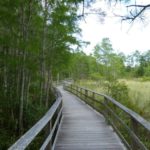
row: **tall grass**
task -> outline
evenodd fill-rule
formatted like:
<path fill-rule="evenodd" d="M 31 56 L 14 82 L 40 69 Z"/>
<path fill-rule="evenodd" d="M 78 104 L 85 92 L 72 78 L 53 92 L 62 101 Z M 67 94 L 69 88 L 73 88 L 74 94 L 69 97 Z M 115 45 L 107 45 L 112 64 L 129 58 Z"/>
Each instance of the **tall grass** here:
<path fill-rule="evenodd" d="M 128 108 L 129 106 L 131 110 L 132 109 L 136 112 L 138 113 L 145 118 L 145 119 L 150 120 L 150 81 L 146 81 L 144 82 L 140 80 L 132 80 L 122 79 L 118 81 L 120 82 L 124 82 L 127 85 L 128 89 L 129 96 L 129 100 L 124 103 Z M 104 85 L 105 82 L 103 81 L 99 81 L 85 80 L 81 80 L 77 83 L 81 86 L 86 87 L 93 90 L 97 92 L 108 94 Z"/>
<path fill-rule="evenodd" d="M 149 120 L 150 120 L 150 81 L 142 82 L 144 81 L 132 80 L 124 80 L 124 81 L 128 87 L 129 91 L 129 99 L 133 105 L 137 106 L 138 108 L 137 112 L 141 114 L 141 115 Z"/>
<path fill-rule="evenodd" d="M 76 84 L 80 84 L 78 85 L 88 88 L 97 92 L 104 93 L 105 93 L 105 89 L 102 82 L 104 81 L 100 81 L 86 80 L 80 80 L 76 82 L 78 83 Z"/>

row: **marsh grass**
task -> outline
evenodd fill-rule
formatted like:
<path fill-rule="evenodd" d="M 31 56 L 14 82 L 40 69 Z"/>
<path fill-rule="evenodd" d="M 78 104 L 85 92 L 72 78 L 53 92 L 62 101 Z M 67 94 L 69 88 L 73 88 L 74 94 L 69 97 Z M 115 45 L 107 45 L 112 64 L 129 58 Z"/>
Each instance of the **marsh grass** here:
<path fill-rule="evenodd" d="M 146 103 L 147 104 L 149 101 L 150 103 L 150 83 L 149 81 L 147 82 L 136 81 L 132 80 L 134 81 L 130 80 L 126 80 L 125 82 L 127 85 L 129 89 L 129 93 L 130 99 L 134 104 L 138 104 L 140 107 L 144 107 Z"/>
<path fill-rule="evenodd" d="M 128 79 L 120 79 L 119 82 L 122 82 L 126 84 L 128 88 L 129 99 L 128 100 L 124 100 L 123 104 L 125 105 L 136 112 L 142 116 L 146 119 L 150 121 L 150 81 L 144 81 L 140 79 L 126 80 Z M 105 87 L 105 81 L 100 80 L 102 81 L 85 80 L 81 80 L 76 83 L 79 85 L 88 88 L 97 92 L 102 93 L 108 94 L 108 92 Z"/>
<path fill-rule="evenodd" d="M 126 85 L 128 86 L 129 92 L 129 99 L 133 105 L 134 106 L 136 106 L 138 110 L 136 110 L 138 113 L 147 119 L 150 120 L 150 81 L 148 81 L 144 82 L 139 80 L 140 81 L 136 80 L 125 80 Z"/>
<path fill-rule="evenodd" d="M 103 81 L 99 81 L 87 80 L 81 80 L 77 81 L 77 84 L 84 87 L 88 88 L 97 92 L 104 93 L 106 93 L 105 87 L 103 85 L 104 82 Z"/>

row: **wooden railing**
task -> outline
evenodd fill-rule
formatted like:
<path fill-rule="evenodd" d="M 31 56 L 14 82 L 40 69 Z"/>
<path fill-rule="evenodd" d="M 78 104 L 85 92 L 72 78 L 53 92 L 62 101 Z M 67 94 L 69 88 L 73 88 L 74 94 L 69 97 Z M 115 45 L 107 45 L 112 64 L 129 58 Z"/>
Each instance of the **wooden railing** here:
<path fill-rule="evenodd" d="M 79 97 L 94 108 L 95 109 L 100 112 L 104 115 L 108 123 L 112 125 L 114 129 L 120 137 L 128 149 L 139 150 L 146 150 L 150 149 L 150 123 L 133 111 L 129 109 L 112 98 L 106 95 L 94 92 L 94 91 L 75 85 L 69 84 L 64 84 L 64 88 L 69 91 L 73 93 Z"/>
<path fill-rule="evenodd" d="M 29 147 L 30 147 L 30 145 L 33 141 L 38 135 L 41 131 L 45 130 L 47 136 L 46 136 L 44 141 L 43 143 L 38 149 L 42 150 L 49 149 L 54 149 L 55 144 L 58 131 L 62 116 L 62 99 L 61 95 L 59 91 L 57 91 L 57 98 L 53 105 L 52 106 L 44 116 L 30 129 L 15 143 L 7 150 L 23 150 Z"/>

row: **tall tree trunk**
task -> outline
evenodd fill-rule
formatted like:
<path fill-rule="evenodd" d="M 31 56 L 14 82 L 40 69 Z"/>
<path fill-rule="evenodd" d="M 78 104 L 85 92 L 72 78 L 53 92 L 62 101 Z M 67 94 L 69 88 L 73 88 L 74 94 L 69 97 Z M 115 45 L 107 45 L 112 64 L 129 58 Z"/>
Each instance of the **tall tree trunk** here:
<path fill-rule="evenodd" d="M 29 98 L 29 91 L 30 87 L 31 77 L 29 75 L 28 77 L 27 81 L 28 79 L 27 83 L 26 96 L 26 110 L 28 108 Z"/>
<path fill-rule="evenodd" d="M 4 86 L 3 84 L 4 90 L 4 97 L 6 97 L 7 93 L 8 82 L 7 84 L 8 80 L 7 82 L 7 59 L 8 51 L 6 47 L 4 50 L 4 59 L 5 57 L 4 64 Z"/>
<path fill-rule="evenodd" d="M 51 78 L 51 72 L 49 68 L 48 73 L 47 82 L 46 93 L 45 104 L 46 108 L 48 108 L 49 98 L 49 93 L 50 95 L 49 91 L 50 93 L 51 81 L 52 83 Z"/>
<path fill-rule="evenodd" d="M 23 66 L 22 71 L 22 79 L 21 88 L 20 103 L 19 119 L 19 134 L 21 135 L 23 131 L 23 116 L 24 102 L 24 98 L 25 94 L 24 96 L 25 90 L 25 70 L 24 65 L 26 57 L 24 52 Z"/>
<path fill-rule="evenodd" d="M 20 5 L 20 29 L 21 37 L 20 41 L 22 46 L 21 45 L 22 54 L 21 52 L 21 57 L 23 57 L 23 60 L 21 60 L 22 64 L 21 62 L 21 89 L 20 98 L 19 119 L 19 134 L 21 135 L 23 132 L 23 120 L 24 114 L 23 116 L 24 111 L 24 107 L 25 93 L 25 87 L 26 71 L 25 67 L 26 59 L 26 52 L 25 43 L 27 39 L 25 38 L 27 38 L 26 34 L 27 36 L 26 19 L 26 15 L 25 11 L 26 13 L 25 6 L 26 8 L 25 1 L 22 1 Z"/>
<path fill-rule="evenodd" d="M 46 66 L 45 61 L 46 45 L 46 36 L 47 26 L 47 22 L 48 6 L 48 1 L 46 0 L 44 2 L 45 6 L 44 4 L 44 14 L 43 29 L 43 36 L 42 43 L 41 58 L 41 79 L 42 77 L 40 88 L 40 104 L 42 104 L 44 100 L 45 95 L 46 79 L 45 80 L 46 76 Z"/>

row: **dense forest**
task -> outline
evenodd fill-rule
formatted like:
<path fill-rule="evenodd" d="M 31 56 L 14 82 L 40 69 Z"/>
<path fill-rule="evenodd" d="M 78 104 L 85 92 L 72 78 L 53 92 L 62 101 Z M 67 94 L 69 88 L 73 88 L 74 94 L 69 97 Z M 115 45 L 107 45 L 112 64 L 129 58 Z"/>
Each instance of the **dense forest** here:
<path fill-rule="evenodd" d="M 79 0 L 75 2 L 71 0 L 54 1 L 44 0 L 46 1 L 28 0 L 17 0 L 13 1 L 9 0 L 0 1 L 0 113 L 0 149 L 5 149 L 9 146 L 21 135 L 35 123 L 49 107 L 54 99 L 52 84 L 52 80 L 55 80 L 58 73 L 63 71 L 68 63 L 71 50 L 71 45 L 79 45 L 75 35 L 80 32 L 80 30 L 77 25 L 77 12 Z"/>
<path fill-rule="evenodd" d="M 109 38 L 105 38 L 97 44 L 90 55 L 85 54 L 82 50 L 82 45 L 84 42 L 79 40 L 77 35 L 80 35 L 81 30 L 78 26 L 78 22 L 84 14 L 78 14 L 79 7 L 83 0 L 60 0 L 62 1 L 48 0 L 39 1 L 37 0 L 5 0 L 0 2 L 0 149 L 6 149 L 14 142 L 38 120 L 49 108 L 55 99 L 54 90 L 52 85 L 53 81 L 60 80 L 67 78 L 73 78 L 75 81 L 83 79 L 102 80 L 102 79 L 111 83 L 120 78 L 136 78 L 141 77 L 146 80 L 149 80 L 150 74 L 150 50 L 144 53 L 140 53 L 137 49 L 133 54 L 126 56 L 122 53 L 117 53 L 114 49 Z M 78 47 L 76 51 L 73 50 L 73 46 Z"/>

